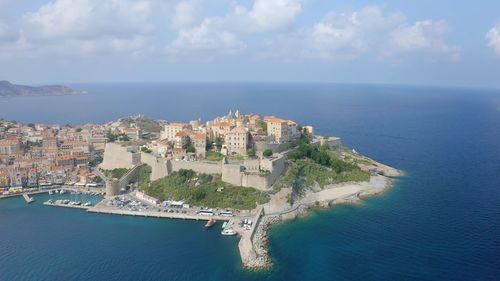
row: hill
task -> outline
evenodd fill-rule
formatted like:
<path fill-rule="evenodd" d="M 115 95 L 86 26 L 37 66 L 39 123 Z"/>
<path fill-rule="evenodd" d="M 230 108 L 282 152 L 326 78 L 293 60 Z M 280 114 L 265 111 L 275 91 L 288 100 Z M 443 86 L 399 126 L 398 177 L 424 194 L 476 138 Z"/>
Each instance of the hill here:
<path fill-rule="evenodd" d="M 81 94 L 83 91 L 76 90 L 65 86 L 59 85 L 33 86 L 18 85 L 10 83 L 9 81 L 0 81 L 0 96 L 43 96 L 54 95 L 58 96 L 67 95 Z"/>

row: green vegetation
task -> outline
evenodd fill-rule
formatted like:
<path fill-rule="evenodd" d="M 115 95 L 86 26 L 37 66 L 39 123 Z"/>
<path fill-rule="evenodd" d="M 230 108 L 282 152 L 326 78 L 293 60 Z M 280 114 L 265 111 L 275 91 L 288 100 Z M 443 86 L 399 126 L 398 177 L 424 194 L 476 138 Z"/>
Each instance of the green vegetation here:
<path fill-rule="evenodd" d="M 94 156 L 89 163 L 90 166 L 93 167 L 97 167 L 101 162 L 102 164 L 103 159 L 102 155 L 97 154 L 95 155 Z"/>
<path fill-rule="evenodd" d="M 114 133 L 110 130 L 109 129 L 106 133 L 106 136 L 109 142 L 113 142 L 117 140 L 122 141 L 130 141 L 130 138 L 125 134 L 124 133 L 120 134 L 116 134 Z"/>
<path fill-rule="evenodd" d="M 359 168 L 354 164 L 349 163 L 341 160 L 326 146 L 318 147 L 313 145 L 307 144 L 301 144 L 297 149 L 290 153 L 288 157 L 290 160 L 309 159 L 313 160 L 316 163 L 333 169 L 338 173 L 349 171 Z"/>
<path fill-rule="evenodd" d="M 245 160 L 245 156 L 239 155 L 230 155 L 232 156 L 228 156 L 226 157 L 230 160 L 241 160 L 239 161 Z"/>
<path fill-rule="evenodd" d="M 196 151 L 195 147 L 191 144 L 186 147 L 186 152 L 189 153 L 195 153 Z"/>
<path fill-rule="evenodd" d="M 139 169 L 137 176 L 138 180 L 137 182 L 138 184 L 139 189 L 143 190 L 147 188 L 149 186 L 150 182 L 150 177 L 152 170 L 150 166 L 146 165 L 142 165 Z"/>
<path fill-rule="evenodd" d="M 116 169 L 108 170 L 102 170 L 102 171 L 106 177 L 116 178 L 119 179 L 125 175 L 129 170 L 125 168 L 114 168 Z"/>
<path fill-rule="evenodd" d="M 251 209 L 255 208 L 257 204 L 262 204 L 269 201 L 269 197 L 266 193 L 258 191 L 255 188 L 234 186 L 223 182 L 220 177 L 206 174 L 198 174 L 191 170 L 181 170 L 177 172 L 174 172 L 169 176 L 153 182 L 148 186 L 141 187 L 147 194 L 161 200 L 183 200 L 187 203 L 197 206 L 205 206 L 213 208 L 224 208 Z"/>
<path fill-rule="evenodd" d="M 267 149 L 263 151 L 263 156 L 265 157 L 269 157 L 273 155 L 273 153 L 271 149 Z"/>
<path fill-rule="evenodd" d="M 220 137 L 217 137 L 215 142 L 216 144 L 217 149 L 220 150 L 222 148 L 224 141 L 224 139 Z"/>
<path fill-rule="evenodd" d="M 141 149 L 142 152 L 148 153 L 152 153 L 152 150 L 145 146 L 142 146 Z"/>
<path fill-rule="evenodd" d="M 224 157 L 225 156 L 220 153 L 215 151 L 207 151 L 205 155 L 205 159 L 211 161 L 221 161 Z"/>
<path fill-rule="evenodd" d="M 306 135 L 301 133 L 301 134 L 300 138 L 287 143 L 281 144 L 278 149 L 278 152 L 281 152 L 286 151 L 295 148 L 301 145 L 306 144 L 306 145 L 310 143 L 310 137 L 309 137 Z"/>
<path fill-rule="evenodd" d="M 261 120 L 260 122 L 259 120 L 259 125 L 262 129 L 263 133 L 267 134 L 267 124 L 266 122 Z"/>
<path fill-rule="evenodd" d="M 113 142 L 117 140 L 118 137 L 119 136 L 111 132 L 111 130 L 109 130 L 106 132 L 106 136 L 109 142 Z"/>
<path fill-rule="evenodd" d="M 255 154 L 255 149 L 253 148 L 249 148 L 251 149 L 247 149 L 247 155 L 250 157 L 255 157 L 256 153 Z"/>
<path fill-rule="evenodd" d="M 328 147 L 318 147 L 308 144 L 301 144 L 298 148 L 289 154 L 288 168 L 286 173 L 274 186 L 275 191 L 286 186 L 292 186 L 295 195 L 302 195 L 305 189 L 317 185 L 322 188 L 326 185 L 353 181 L 357 182 L 362 181 L 368 181 L 370 177 L 369 173 L 360 169 L 357 165 L 346 162 L 337 157 Z"/>
<path fill-rule="evenodd" d="M 119 120 L 121 124 L 125 125 L 127 127 L 133 127 L 133 126 L 138 128 L 142 131 L 149 132 L 159 132 L 163 129 L 161 125 L 158 121 L 151 119 L 148 118 L 144 116 L 132 116 L 130 117 L 122 118 Z"/>
<path fill-rule="evenodd" d="M 125 141 L 130 141 L 130 138 L 125 134 L 123 133 L 119 135 L 118 138 L 120 141 L 124 141 L 127 142 Z"/>

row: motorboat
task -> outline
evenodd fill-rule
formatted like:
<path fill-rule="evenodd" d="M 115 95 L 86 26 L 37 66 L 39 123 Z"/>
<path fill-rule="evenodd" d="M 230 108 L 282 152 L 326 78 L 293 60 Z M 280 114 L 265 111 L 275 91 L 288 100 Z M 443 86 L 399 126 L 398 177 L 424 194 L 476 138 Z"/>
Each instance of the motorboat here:
<path fill-rule="evenodd" d="M 210 218 L 207 222 L 205 226 L 205 228 L 209 228 L 213 226 L 216 222 L 217 221 L 212 218 Z"/>

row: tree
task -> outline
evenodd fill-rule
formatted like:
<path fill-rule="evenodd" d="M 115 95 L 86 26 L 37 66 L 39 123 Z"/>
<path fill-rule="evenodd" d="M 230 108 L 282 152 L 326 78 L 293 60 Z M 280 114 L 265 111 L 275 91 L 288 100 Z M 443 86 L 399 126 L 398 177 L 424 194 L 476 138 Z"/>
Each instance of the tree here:
<path fill-rule="evenodd" d="M 109 141 L 109 142 L 113 142 L 117 140 L 117 135 L 111 132 L 111 130 L 108 130 L 106 134 L 106 136 Z"/>
<path fill-rule="evenodd" d="M 188 147 L 187 145 L 186 152 L 189 153 L 195 153 L 196 151 L 195 147 L 193 145 L 189 145 Z"/>
<path fill-rule="evenodd" d="M 267 122 L 263 121 L 258 122 L 260 123 L 260 127 L 262 128 L 263 132 L 267 134 Z"/>
<path fill-rule="evenodd" d="M 122 141 L 130 141 L 130 138 L 125 134 L 123 133 L 119 135 L 119 140 Z"/>
<path fill-rule="evenodd" d="M 151 153 L 152 151 L 152 150 L 145 146 L 142 146 L 141 149 L 141 151 L 147 153 Z"/>
<path fill-rule="evenodd" d="M 216 146 L 219 151 L 222 147 L 223 143 L 223 141 L 224 141 L 221 137 L 217 137 L 216 140 Z"/>
<path fill-rule="evenodd" d="M 253 148 L 249 148 L 251 149 L 247 149 L 247 154 L 250 158 L 251 157 L 255 156 L 255 149 Z"/>
<path fill-rule="evenodd" d="M 273 153 L 271 149 L 267 149 L 263 151 L 263 156 L 265 157 L 269 157 L 273 155 Z"/>

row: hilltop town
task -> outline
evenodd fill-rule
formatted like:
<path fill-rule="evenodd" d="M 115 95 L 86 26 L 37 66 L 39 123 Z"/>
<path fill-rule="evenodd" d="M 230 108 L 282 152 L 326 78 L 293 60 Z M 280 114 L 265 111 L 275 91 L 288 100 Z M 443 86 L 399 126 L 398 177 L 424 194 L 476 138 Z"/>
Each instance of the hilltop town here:
<path fill-rule="evenodd" d="M 241 235 L 239 247 L 243 264 L 248 267 L 259 268 L 271 265 L 266 246 L 266 230 L 269 225 L 278 221 L 295 217 L 311 207 L 328 206 L 332 204 L 358 202 L 362 197 L 382 192 L 392 185 L 393 178 L 401 175 L 400 171 L 377 162 L 343 146 L 340 138 L 315 135 L 313 126 L 298 124 L 294 121 L 274 116 L 262 116 L 231 111 L 227 114 L 204 122 L 198 119 L 183 123 L 149 119 L 141 115 L 133 116 L 102 124 L 66 125 L 22 124 L 12 121 L 0 120 L 0 198 L 23 194 L 28 203 L 32 202 L 28 195 L 55 189 L 105 193 L 105 198 L 95 206 L 68 204 L 67 200 L 49 201 L 45 205 L 86 209 L 86 212 L 202 220 L 210 218 L 224 221 L 222 235 Z"/>
<path fill-rule="evenodd" d="M 153 180 L 167 176 L 169 171 L 184 168 L 214 173 L 219 171 L 225 181 L 236 185 L 267 189 L 276 181 L 285 168 L 283 155 L 279 153 L 286 150 L 295 141 L 305 136 L 313 136 L 313 126 L 300 126 L 293 121 L 270 116 L 262 117 L 256 114 L 242 115 L 237 111 L 203 123 L 200 119 L 185 123 L 150 120 L 142 116 L 135 116 L 100 125 L 96 124 L 74 125 L 19 124 L 14 121 L 0 120 L 0 186 L 3 190 L 55 185 L 60 184 L 86 186 L 96 186 L 103 185 L 102 181 L 94 172 L 98 165 L 102 170 L 129 169 L 140 162 L 138 154 L 146 154 L 141 161 L 150 160 L 168 162 L 170 168 L 154 165 Z M 223 161 L 225 169 L 202 164 L 212 161 Z M 264 175 L 265 180 L 257 180 L 251 174 Z M 340 139 L 332 139 L 330 144 L 340 145 Z M 243 172 L 247 177 L 231 176 Z M 268 152 L 268 157 L 258 157 Z"/>

